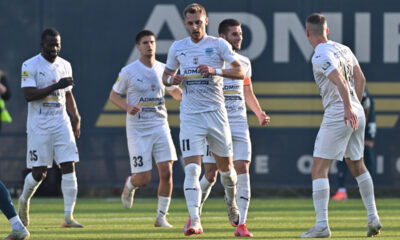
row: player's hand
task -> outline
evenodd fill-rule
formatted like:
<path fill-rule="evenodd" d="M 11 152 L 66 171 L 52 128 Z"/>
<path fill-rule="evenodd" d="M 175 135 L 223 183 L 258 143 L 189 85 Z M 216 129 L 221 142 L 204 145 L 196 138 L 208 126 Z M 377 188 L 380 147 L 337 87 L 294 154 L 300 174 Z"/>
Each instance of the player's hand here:
<path fill-rule="evenodd" d="M 203 77 L 207 77 L 211 75 L 216 75 L 216 70 L 213 68 L 207 65 L 199 65 L 197 68 L 199 72 Z"/>
<path fill-rule="evenodd" d="M 74 82 L 72 77 L 64 77 L 66 78 L 61 78 L 58 82 L 52 85 L 54 89 L 55 90 L 59 89 L 63 89 L 69 86 L 73 85 Z"/>
<path fill-rule="evenodd" d="M 349 121 L 351 125 L 351 127 L 355 130 L 357 130 L 358 122 L 358 118 L 356 114 L 351 108 L 347 109 L 345 107 L 344 115 L 345 113 L 344 118 L 345 123 L 346 127 L 348 123 L 347 121 Z"/>
<path fill-rule="evenodd" d="M 128 105 L 127 110 L 128 113 L 132 115 L 135 115 L 142 110 L 141 109 L 139 106 L 136 106 Z"/>
<path fill-rule="evenodd" d="M 177 74 L 179 75 L 174 75 L 171 80 L 171 85 L 177 85 L 181 84 L 182 80 L 183 82 L 184 76 L 184 75 Z"/>
<path fill-rule="evenodd" d="M 71 119 L 71 123 L 74 135 L 76 138 L 80 138 L 81 120 L 80 116 L 76 116 Z"/>
<path fill-rule="evenodd" d="M 260 126 L 267 126 L 270 122 L 270 117 L 263 111 L 257 116 L 258 118 L 258 119 Z"/>

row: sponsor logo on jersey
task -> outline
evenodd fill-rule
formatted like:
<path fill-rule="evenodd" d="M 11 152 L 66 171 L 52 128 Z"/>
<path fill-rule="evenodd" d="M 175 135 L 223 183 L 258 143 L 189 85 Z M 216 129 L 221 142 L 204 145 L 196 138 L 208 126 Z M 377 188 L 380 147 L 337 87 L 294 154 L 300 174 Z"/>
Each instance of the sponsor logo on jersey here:
<path fill-rule="evenodd" d="M 140 79 L 136 79 L 137 81 L 142 82 L 144 81 Z"/>
<path fill-rule="evenodd" d="M 212 48 L 206 48 L 205 50 L 205 54 L 208 56 L 210 56 L 214 53 L 214 49 Z"/>
<path fill-rule="evenodd" d="M 29 77 L 29 72 L 27 71 L 22 71 L 22 77 Z M 25 79 L 24 78 L 24 80 L 25 80 Z"/>
<path fill-rule="evenodd" d="M 45 76 L 46 75 L 42 72 L 39 72 L 39 75 Z"/>
<path fill-rule="evenodd" d="M 117 82 L 119 82 L 121 79 L 119 75 L 116 81 Z"/>

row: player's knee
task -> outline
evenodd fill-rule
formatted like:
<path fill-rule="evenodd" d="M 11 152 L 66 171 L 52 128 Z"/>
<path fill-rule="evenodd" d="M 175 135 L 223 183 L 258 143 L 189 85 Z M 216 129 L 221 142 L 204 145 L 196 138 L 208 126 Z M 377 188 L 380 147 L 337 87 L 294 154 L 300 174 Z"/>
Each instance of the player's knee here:
<path fill-rule="evenodd" d="M 74 164 L 74 162 L 64 162 L 66 163 L 61 163 L 60 165 L 61 169 L 61 173 L 63 174 L 67 174 L 72 173 L 75 171 Z"/>
<path fill-rule="evenodd" d="M 151 175 L 149 174 L 144 174 L 146 175 L 142 175 L 135 184 L 135 186 L 142 187 L 144 187 L 148 185 L 149 183 L 150 185 L 151 179 Z"/>
<path fill-rule="evenodd" d="M 170 171 L 164 171 L 160 173 L 160 180 L 164 182 L 172 182 L 172 172 Z"/>
<path fill-rule="evenodd" d="M 45 179 L 47 175 L 47 167 L 40 167 L 36 168 L 36 167 L 32 169 L 32 177 L 33 177 L 35 181 L 39 182 Z"/>

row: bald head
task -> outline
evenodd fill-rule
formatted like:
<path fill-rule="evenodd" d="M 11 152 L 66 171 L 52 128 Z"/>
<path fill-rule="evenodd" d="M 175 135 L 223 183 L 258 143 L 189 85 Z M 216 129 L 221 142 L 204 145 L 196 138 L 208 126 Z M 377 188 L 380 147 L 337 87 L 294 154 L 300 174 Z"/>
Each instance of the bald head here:
<path fill-rule="evenodd" d="M 327 37 L 327 22 L 326 17 L 319 13 L 314 13 L 309 16 L 306 21 L 306 27 L 313 36 L 318 37 Z"/>

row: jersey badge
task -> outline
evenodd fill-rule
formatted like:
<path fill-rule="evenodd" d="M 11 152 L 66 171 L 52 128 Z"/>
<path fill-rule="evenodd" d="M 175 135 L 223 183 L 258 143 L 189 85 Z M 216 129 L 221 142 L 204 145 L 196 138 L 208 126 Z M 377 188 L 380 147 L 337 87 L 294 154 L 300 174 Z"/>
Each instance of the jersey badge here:
<path fill-rule="evenodd" d="M 29 72 L 27 71 L 22 71 L 22 77 L 29 77 Z"/>
<path fill-rule="evenodd" d="M 152 91 L 155 91 L 156 87 L 156 85 L 152 84 L 151 87 Z"/>
<path fill-rule="evenodd" d="M 330 62 L 326 62 L 322 65 L 322 69 L 325 71 L 331 66 L 331 63 Z"/>
<path fill-rule="evenodd" d="M 120 76 L 119 75 L 116 81 L 117 82 L 121 81 L 120 80 Z"/>
<path fill-rule="evenodd" d="M 196 57 L 194 58 L 193 59 L 193 64 L 196 65 L 198 64 L 198 58 Z"/>
<path fill-rule="evenodd" d="M 210 56 L 214 53 L 214 49 L 212 48 L 206 48 L 205 50 L 205 54 L 208 56 Z"/>

